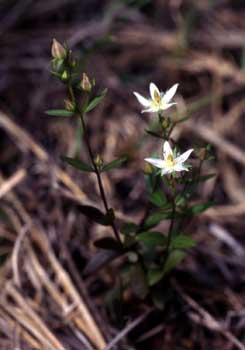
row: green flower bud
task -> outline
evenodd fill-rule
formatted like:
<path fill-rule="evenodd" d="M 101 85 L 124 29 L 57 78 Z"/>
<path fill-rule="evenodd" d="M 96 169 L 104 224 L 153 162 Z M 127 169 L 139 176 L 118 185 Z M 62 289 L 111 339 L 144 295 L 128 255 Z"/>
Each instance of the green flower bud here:
<path fill-rule="evenodd" d="M 153 166 L 151 164 L 147 163 L 146 162 L 144 166 L 144 170 L 143 170 L 145 175 L 148 175 L 152 173 L 153 171 Z"/>
<path fill-rule="evenodd" d="M 67 81 L 69 77 L 68 73 L 65 69 L 61 76 L 61 80 L 63 81 Z"/>
<path fill-rule="evenodd" d="M 166 117 L 160 117 L 160 123 L 163 130 L 165 130 L 169 127 L 171 123 L 170 118 Z"/>
<path fill-rule="evenodd" d="M 99 170 L 100 168 L 101 170 L 101 168 L 103 165 L 103 161 L 101 157 L 99 156 L 101 155 L 97 155 L 95 159 L 94 160 L 95 163 Z"/>

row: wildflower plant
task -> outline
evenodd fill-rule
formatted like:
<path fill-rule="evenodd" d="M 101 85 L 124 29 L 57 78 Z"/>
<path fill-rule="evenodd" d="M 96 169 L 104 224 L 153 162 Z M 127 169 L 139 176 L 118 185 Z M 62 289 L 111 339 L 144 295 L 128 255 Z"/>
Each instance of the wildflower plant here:
<path fill-rule="evenodd" d="M 116 217 L 115 212 L 108 201 L 107 195 L 103 184 L 102 174 L 121 166 L 126 162 L 125 157 L 115 159 L 108 163 L 104 163 L 100 156 L 95 156 L 96 153 L 92 147 L 87 125 L 87 115 L 100 104 L 106 94 L 106 89 L 99 94 L 95 94 L 95 82 L 84 73 L 82 74 L 80 65 L 69 49 L 54 40 L 52 47 L 52 74 L 60 80 L 66 87 L 68 95 L 62 108 L 45 112 L 50 116 L 70 117 L 79 118 L 82 128 L 82 136 L 90 162 L 86 163 L 83 159 L 78 158 L 62 157 L 63 161 L 80 171 L 94 173 L 97 180 L 104 211 L 94 206 L 84 205 L 79 206 L 81 213 L 98 224 L 111 227 L 112 234 L 94 242 L 96 247 L 108 252 L 108 263 L 114 258 L 125 256 L 119 276 L 120 281 L 119 286 L 124 289 L 130 289 L 134 295 L 141 299 L 149 298 L 159 309 L 164 306 L 165 298 L 163 294 L 166 278 L 169 274 L 185 257 L 189 249 L 195 247 L 195 242 L 186 230 L 192 218 L 196 215 L 201 213 L 211 206 L 211 202 L 201 203 L 197 196 L 197 191 L 199 184 L 211 178 L 213 174 L 201 175 L 203 163 L 210 158 L 209 147 L 182 150 L 172 136 L 172 132 L 177 125 L 185 120 L 185 118 L 177 119 L 169 116 L 166 111 L 177 103 L 172 101 L 179 85 L 177 83 L 164 93 L 160 91 L 154 83 L 149 83 L 150 97 L 146 98 L 134 91 L 134 94 L 138 101 L 144 108 L 143 112 L 152 113 L 155 123 L 153 127 L 146 130 L 147 135 L 159 139 L 159 145 L 162 149 L 162 156 L 158 158 L 148 157 L 151 155 L 145 155 L 146 166 L 144 172 L 146 182 L 147 202 L 142 219 L 138 222 L 119 222 Z M 87 273 L 93 271 L 94 264 L 98 270 L 98 257 L 88 263 Z M 104 266 L 104 259 L 100 266 Z"/>

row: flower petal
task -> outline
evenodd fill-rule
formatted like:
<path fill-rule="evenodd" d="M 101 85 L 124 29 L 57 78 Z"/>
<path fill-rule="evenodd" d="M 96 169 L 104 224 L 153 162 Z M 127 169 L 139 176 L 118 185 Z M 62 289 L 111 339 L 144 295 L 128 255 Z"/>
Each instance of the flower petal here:
<path fill-rule="evenodd" d="M 159 95 L 160 98 L 160 92 L 156 85 L 155 84 L 151 82 L 150 85 L 150 87 L 149 87 L 151 99 L 154 101 L 155 99 L 155 94 Z"/>
<path fill-rule="evenodd" d="M 164 159 L 168 157 L 168 155 L 172 155 L 173 157 L 173 152 L 170 145 L 168 141 L 165 141 L 163 145 L 163 153 Z"/>
<path fill-rule="evenodd" d="M 164 160 L 160 159 L 152 158 L 148 158 L 144 159 L 144 160 L 153 165 L 157 167 L 162 169 L 164 166 Z"/>
<path fill-rule="evenodd" d="M 138 93 L 136 92 L 132 93 L 135 95 L 139 103 L 141 104 L 145 107 L 149 107 L 149 106 L 151 102 L 147 99 Z"/>
<path fill-rule="evenodd" d="M 183 171 L 189 171 L 189 169 L 182 164 L 176 164 L 174 167 L 174 171 L 178 172 Z"/>
<path fill-rule="evenodd" d="M 169 169 L 162 169 L 161 172 L 161 176 L 163 176 L 169 173 L 170 172 Z"/>
<path fill-rule="evenodd" d="M 178 104 L 176 103 L 168 103 L 168 104 L 164 102 L 164 101 L 162 98 L 161 107 L 160 106 L 161 110 L 165 110 L 171 107 L 172 106 Z"/>
<path fill-rule="evenodd" d="M 178 156 L 175 160 L 176 164 L 181 164 L 187 160 L 192 152 L 193 152 L 193 149 L 191 149 L 187 151 L 182 154 L 183 155 Z"/>
<path fill-rule="evenodd" d="M 155 112 L 152 108 L 149 108 L 142 110 L 141 113 L 147 113 L 147 112 L 151 113 Z"/>
<path fill-rule="evenodd" d="M 168 104 L 175 94 L 177 90 L 179 84 L 174 84 L 176 85 L 173 85 L 170 89 L 166 91 L 163 97 L 164 102 L 167 104 Z"/>

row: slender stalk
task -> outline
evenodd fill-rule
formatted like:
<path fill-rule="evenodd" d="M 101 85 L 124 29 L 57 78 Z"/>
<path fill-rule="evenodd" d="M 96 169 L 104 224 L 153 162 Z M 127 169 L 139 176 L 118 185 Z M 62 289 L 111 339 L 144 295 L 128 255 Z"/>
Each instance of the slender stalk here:
<path fill-rule="evenodd" d="M 95 161 L 95 159 L 90 142 L 86 125 L 84 119 L 84 115 L 83 111 L 78 108 L 77 107 L 83 130 L 83 134 L 88 153 L 96 175 L 98 183 L 100 193 L 101 197 L 106 213 L 106 214 L 110 215 L 110 210 L 107 199 L 105 193 L 103 184 L 101 176 L 101 174 Z M 118 242 L 122 244 L 119 233 L 115 224 L 114 219 L 113 219 L 111 223 L 111 226 L 113 230 L 115 236 L 118 241 Z M 68 86 L 68 91 L 70 95 L 72 102 L 75 103 L 76 99 L 71 83 L 69 83 Z"/>
<path fill-rule="evenodd" d="M 109 210 L 110 210 L 105 193 L 101 176 L 101 174 L 95 161 L 88 134 L 86 126 L 84 119 L 83 113 L 80 113 L 80 119 L 82 124 L 84 136 L 85 143 L 88 151 L 89 156 L 95 172 L 97 179 L 101 196 L 103 204 L 107 214 L 109 214 Z M 121 240 L 117 229 L 114 221 L 112 221 L 111 226 L 115 235 L 116 238 L 121 244 Z"/>
<path fill-rule="evenodd" d="M 172 202 L 172 211 L 171 220 L 167 236 L 166 251 L 163 263 L 163 269 L 164 269 L 169 255 L 169 251 L 172 238 L 173 231 L 174 227 L 175 219 L 176 208 L 175 199 L 175 188 L 173 189 Z"/>

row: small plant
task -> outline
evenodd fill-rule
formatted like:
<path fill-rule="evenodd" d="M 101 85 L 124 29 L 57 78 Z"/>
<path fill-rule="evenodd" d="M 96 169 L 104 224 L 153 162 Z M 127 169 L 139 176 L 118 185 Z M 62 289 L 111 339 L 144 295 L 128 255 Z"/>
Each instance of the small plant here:
<path fill-rule="evenodd" d="M 163 307 L 163 287 L 165 278 L 185 257 L 189 249 L 195 247 L 195 242 L 186 232 L 187 225 L 194 216 L 201 213 L 211 206 L 211 202 L 201 203 L 197 196 L 197 189 L 199 184 L 211 178 L 213 174 L 201 175 L 203 162 L 210 159 L 210 150 L 208 146 L 201 148 L 189 149 L 182 154 L 179 145 L 172 139 L 172 132 L 176 126 L 188 118 L 172 118 L 165 111 L 177 103 L 172 101 L 179 85 L 177 84 L 164 93 L 159 91 L 155 84 L 150 83 L 150 98 L 145 98 L 135 91 L 134 94 L 139 102 L 144 108 L 143 112 L 151 112 L 157 117 L 154 121 L 154 126 L 145 131 L 151 137 L 158 138 L 163 148 L 163 158 L 145 158 L 146 164 L 144 171 L 148 200 L 142 220 L 138 222 L 124 222 L 119 226 L 116 219 L 114 210 L 109 204 L 103 184 L 102 174 L 121 166 L 126 161 L 126 157 L 115 159 L 106 165 L 101 158 L 95 155 L 87 129 L 87 123 L 86 116 L 102 101 L 106 94 L 106 89 L 99 94 L 95 94 L 95 81 L 90 79 L 85 73 L 81 74 L 79 63 L 68 48 L 54 40 L 52 47 L 52 74 L 65 84 L 68 95 L 63 108 L 47 111 L 47 115 L 63 117 L 72 117 L 80 119 L 82 130 L 82 137 L 90 160 L 89 164 L 78 158 L 61 157 L 64 161 L 80 171 L 94 173 L 97 179 L 101 198 L 104 208 L 104 212 L 95 207 L 85 205 L 81 205 L 80 209 L 83 214 L 98 224 L 111 227 L 113 236 L 108 236 L 94 242 L 97 248 L 108 250 L 114 258 L 122 255 L 126 257 L 123 261 L 120 272 L 120 286 L 124 289 L 130 288 L 137 297 L 143 300 L 147 297 L 159 308 Z M 166 220 L 169 224 L 166 231 L 157 228 L 161 222 Z M 191 164 L 185 163 L 190 159 Z"/>

